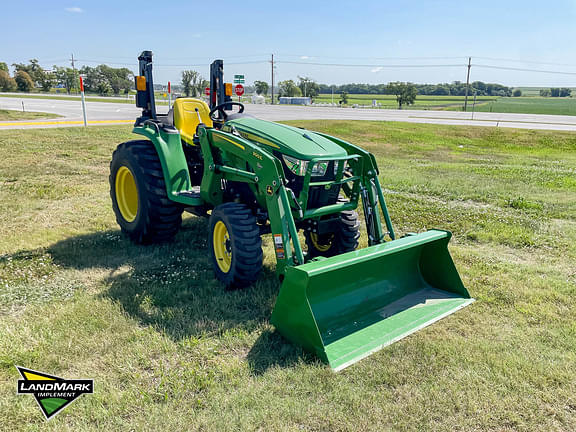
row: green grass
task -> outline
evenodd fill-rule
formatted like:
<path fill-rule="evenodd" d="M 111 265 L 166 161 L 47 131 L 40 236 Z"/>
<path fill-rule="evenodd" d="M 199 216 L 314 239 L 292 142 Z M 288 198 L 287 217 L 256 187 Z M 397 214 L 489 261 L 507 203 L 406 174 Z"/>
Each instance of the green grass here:
<path fill-rule="evenodd" d="M 433 96 L 419 95 L 416 99 L 415 104 L 405 109 L 444 109 L 452 107 L 462 107 L 465 99 L 463 96 Z M 356 104 L 361 105 L 372 105 L 372 100 L 377 100 L 381 108 L 390 109 L 398 108 L 395 95 L 381 95 L 359 94 L 348 94 L 348 106 Z M 332 94 L 322 94 L 314 99 L 314 103 L 332 103 Z M 492 101 L 497 99 L 497 97 L 489 96 L 482 96 L 477 98 L 477 101 L 482 102 Z M 334 94 L 334 103 L 338 104 L 340 98 L 340 94 Z"/>
<path fill-rule="evenodd" d="M 11 120 L 26 120 L 30 119 L 53 118 L 62 117 L 56 114 L 51 113 L 39 112 L 25 112 L 13 110 L 8 110 L 0 109 L 0 121 Z"/>
<path fill-rule="evenodd" d="M 51 93 L 41 93 L 33 94 L 35 93 L 17 94 L 4 94 L 0 93 L 0 97 L 32 99 L 70 100 L 81 100 L 81 96 L 77 95 L 59 95 Z M 133 94 L 131 99 L 124 97 L 109 97 L 89 96 L 87 95 L 85 99 L 92 102 L 135 104 Z M 166 105 L 169 103 L 163 100 L 163 97 L 159 97 L 155 102 L 159 105 Z"/>
<path fill-rule="evenodd" d="M 530 114 L 572 115 L 576 115 L 576 98 L 555 98 L 533 97 L 505 97 L 487 103 L 477 104 L 474 111 L 481 112 L 517 113 Z"/>
<path fill-rule="evenodd" d="M 271 240 L 265 237 L 265 268 L 261 280 L 249 290 L 227 292 L 214 280 L 207 254 L 206 221 L 189 215 L 173 244 L 136 247 L 120 234 L 110 208 L 107 180 L 110 155 L 117 143 L 132 138 L 129 127 L 75 128 L 0 132 L 0 316 L 0 422 L 3 430 L 239 430 L 286 431 L 477 430 L 568 431 L 576 428 L 576 133 L 374 122 L 302 121 L 290 123 L 327 132 L 362 145 L 376 154 L 392 218 L 400 233 L 437 227 L 454 231 L 451 251 L 464 282 L 478 302 L 336 374 L 280 337 L 267 322 L 278 291 Z M 95 395 L 84 395 L 46 425 L 33 397 L 16 395 L 16 364 L 69 378 L 95 378 Z"/>
<path fill-rule="evenodd" d="M 545 89 L 549 91 L 550 87 L 516 87 L 513 89 L 520 89 L 522 92 L 522 96 L 540 96 L 540 90 L 544 90 Z M 576 89 L 575 87 L 571 87 L 572 93 L 576 95 Z M 552 86 L 555 87 L 565 87 L 563 86 Z"/>

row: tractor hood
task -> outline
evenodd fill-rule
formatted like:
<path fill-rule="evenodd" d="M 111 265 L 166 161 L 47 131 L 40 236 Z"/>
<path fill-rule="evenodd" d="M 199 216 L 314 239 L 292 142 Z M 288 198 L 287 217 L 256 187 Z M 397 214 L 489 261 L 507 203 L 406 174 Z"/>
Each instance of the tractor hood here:
<path fill-rule="evenodd" d="M 251 117 L 243 117 L 226 122 L 223 130 L 227 131 L 228 127 L 234 127 L 239 134 L 244 138 L 254 142 L 262 147 L 271 151 L 276 150 L 283 154 L 302 160 L 310 160 L 317 157 L 331 157 L 346 156 L 347 154 L 344 149 L 335 143 L 313 132 L 302 129 L 281 124 L 258 119 Z"/>

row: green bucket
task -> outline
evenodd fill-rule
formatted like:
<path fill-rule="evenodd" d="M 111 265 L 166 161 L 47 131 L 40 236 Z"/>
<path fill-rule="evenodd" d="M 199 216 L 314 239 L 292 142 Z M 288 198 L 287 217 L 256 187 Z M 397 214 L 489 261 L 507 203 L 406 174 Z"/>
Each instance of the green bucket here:
<path fill-rule="evenodd" d="M 447 248 L 452 233 L 446 231 L 433 230 L 329 258 L 323 259 L 287 269 L 271 319 L 272 324 L 290 341 L 317 355 L 334 370 L 338 371 L 452 313 L 474 301 L 464 287 Z"/>

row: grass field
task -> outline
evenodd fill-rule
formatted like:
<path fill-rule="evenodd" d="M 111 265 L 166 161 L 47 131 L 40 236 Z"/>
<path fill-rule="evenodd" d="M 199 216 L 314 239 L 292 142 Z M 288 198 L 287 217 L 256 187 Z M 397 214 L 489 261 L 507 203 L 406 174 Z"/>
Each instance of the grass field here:
<path fill-rule="evenodd" d="M 393 221 L 401 233 L 437 227 L 454 231 L 451 251 L 463 279 L 477 303 L 377 353 L 338 374 L 284 341 L 267 322 L 279 287 L 274 277 L 272 243 L 265 238 L 265 268 L 261 280 L 250 290 L 227 292 L 214 280 L 207 255 L 206 221 L 189 215 L 173 244 L 145 247 L 132 245 L 120 234 L 110 208 L 107 182 L 109 158 L 117 142 L 132 138 L 129 127 L 111 127 L 0 131 L 0 202 L 0 423 L 2 430 L 41 430 L 362 431 L 485 431 L 574 431 L 576 425 L 576 134 L 555 132 L 375 122 L 303 121 L 293 123 L 349 139 L 376 153 Z M 14 364 L 69 378 L 94 378 L 95 395 L 85 395 L 46 424 L 32 396 L 16 396 L 17 373 Z"/>
<path fill-rule="evenodd" d="M 0 93 L 0 97 L 32 99 L 40 99 L 63 100 L 67 101 L 74 100 L 81 101 L 81 96 L 77 95 L 61 95 L 49 93 L 25 94 L 4 94 Z M 112 103 L 118 103 L 135 104 L 134 96 L 130 99 L 124 97 L 110 97 L 90 96 L 86 96 L 86 101 Z M 164 101 L 162 97 L 156 99 L 156 103 L 160 105 L 167 105 L 168 101 Z"/>
<path fill-rule="evenodd" d="M 540 90 L 548 89 L 549 91 L 550 87 L 515 87 L 515 89 L 520 89 L 522 92 L 522 96 L 540 96 Z M 576 88 L 574 87 L 570 87 L 572 91 L 572 94 L 576 95 Z M 554 86 L 557 87 L 564 87 L 562 86 Z"/>
<path fill-rule="evenodd" d="M 13 110 L 8 110 L 0 109 L 0 120 L 26 120 L 30 119 L 51 118 L 56 118 L 62 116 L 55 114 L 51 113 L 39 112 L 25 112 Z"/>
<path fill-rule="evenodd" d="M 505 97 L 487 103 L 477 104 L 474 111 L 481 112 L 521 113 L 528 114 L 540 114 L 563 115 L 576 115 L 576 98 L 554 98 L 532 97 Z"/>
<path fill-rule="evenodd" d="M 465 98 L 462 96 L 431 96 L 419 95 L 416 100 L 414 105 L 404 108 L 409 109 L 444 109 L 450 107 L 463 107 Z M 348 94 L 348 106 L 356 104 L 361 105 L 372 105 L 372 101 L 376 100 L 381 107 L 387 109 L 394 109 L 398 108 L 398 104 L 394 95 L 380 95 L 358 94 Z M 314 99 L 314 103 L 332 103 L 332 95 L 322 94 Z M 477 98 L 477 102 L 486 102 L 495 100 L 499 97 L 487 96 L 482 96 Z M 340 98 L 340 94 L 334 94 L 334 103 L 338 104 Z"/>

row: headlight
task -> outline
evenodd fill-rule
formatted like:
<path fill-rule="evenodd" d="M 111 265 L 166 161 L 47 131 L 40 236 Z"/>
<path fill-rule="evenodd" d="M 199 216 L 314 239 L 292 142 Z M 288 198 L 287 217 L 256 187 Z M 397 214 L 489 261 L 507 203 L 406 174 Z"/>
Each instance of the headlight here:
<path fill-rule="evenodd" d="M 284 162 L 290 171 L 294 174 L 300 176 L 305 176 L 309 163 L 309 161 L 300 160 L 286 155 L 283 155 Z M 323 176 L 326 174 L 329 163 L 326 161 L 316 162 L 312 170 L 312 176 Z"/>
<path fill-rule="evenodd" d="M 308 165 L 308 161 L 301 160 L 285 155 L 283 155 L 284 162 L 290 171 L 294 174 L 300 176 L 304 176 L 306 172 Z"/>
<path fill-rule="evenodd" d="M 317 162 L 314 166 L 312 170 L 312 176 L 324 176 L 326 173 L 328 166 L 328 162 Z"/>

